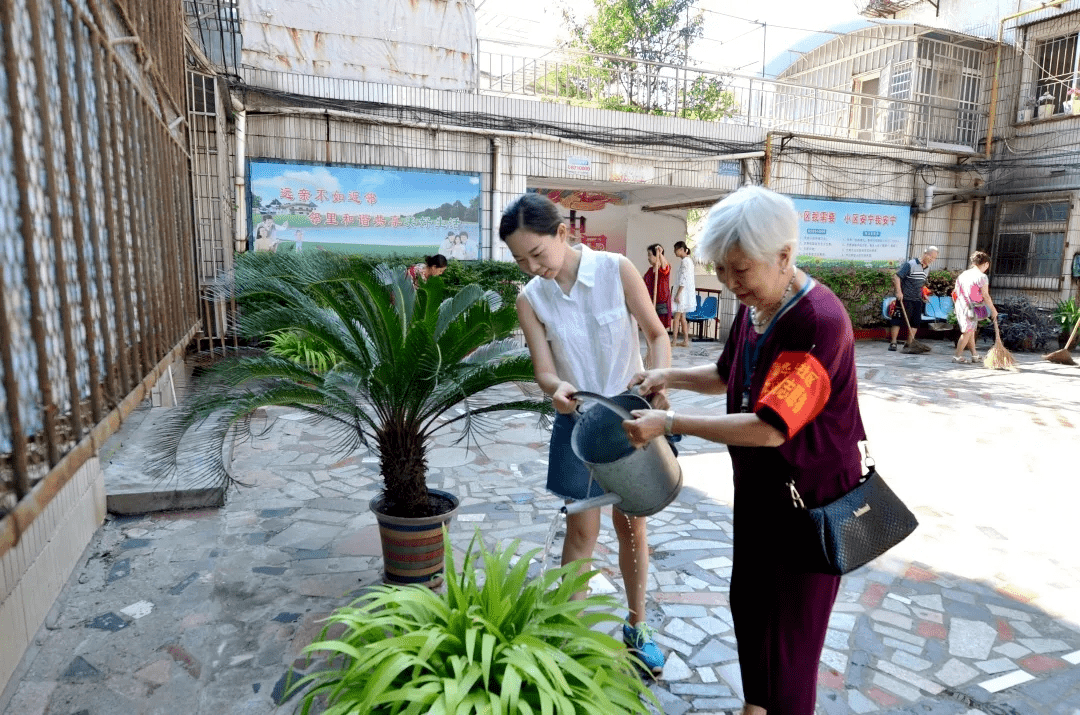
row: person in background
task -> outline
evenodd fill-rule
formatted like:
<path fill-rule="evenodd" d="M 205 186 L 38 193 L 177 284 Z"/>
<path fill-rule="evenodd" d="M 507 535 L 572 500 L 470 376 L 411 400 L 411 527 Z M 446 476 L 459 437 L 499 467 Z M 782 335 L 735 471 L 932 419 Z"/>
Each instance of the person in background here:
<path fill-rule="evenodd" d="M 970 267 L 957 277 L 953 294 L 955 312 L 961 335 L 957 342 L 956 349 L 952 361 L 956 363 L 965 363 L 969 360 L 962 355 L 965 348 L 971 352 L 970 362 L 974 363 L 980 360 L 976 346 L 977 330 L 979 321 L 988 317 L 996 318 L 998 313 L 990 296 L 987 273 L 990 267 L 990 255 L 982 251 L 976 251 L 970 257 Z"/>
<path fill-rule="evenodd" d="M 671 266 L 666 260 L 663 247 L 658 243 L 647 246 L 647 253 L 650 266 L 644 276 L 645 285 L 657 315 L 665 330 L 671 327 L 671 305 L 670 282 Z M 653 367 L 651 350 L 647 349 L 646 358 L 646 366 Z"/>
<path fill-rule="evenodd" d="M 457 246 L 460 260 L 477 260 L 477 256 L 476 246 L 469 244 L 469 234 L 465 231 L 461 231 L 457 237 Z"/>
<path fill-rule="evenodd" d="M 303 250 L 303 233 L 302 229 L 296 229 L 294 236 L 294 251 L 297 253 L 301 253 Z"/>
<path fill-rule="evenodd" d="M 426 256 L 424 262 L 415 264 L 409 267 L 407 271 L 415 286 L 433 276 L 438 276 L 444 273 L 448 264 L 447 258 L 441 254 L 435 254 L 431 256 Z"/>
<path fill-rule="evenodd" d="M 717 277 L 742 303 L 717 363 L 685 368 L 652 369 L 633 378 L 644 396 L 667 389 L 684 389 L 726 397 L 725 413 L 679 414 L 672 410 L 636 410 L 623 425 L 632 443 L 639 446 L 662 434 L 692 435 L 728 445 L 734 477 L 734 524 L 730 600 L 745 700 L 744 715 L 814 715 L 819 662 L 841 577 L 817 572 L 814 537 L 806 517 L 794 506 L 791 481 L 809 508 L 828 503 L 850 491 L 862 477 L 860 442 L 866 438 L 858 404 L 853 329 L 845 306 L 831 291 L 797 268 L 798 216 L 791 199 L 761 187 L 749 185 L 728 196 L 709 210 L 697 246 L 701 260 L 715 264 Z"/>
<path fill-rule="evenodd" d="M 686 315 L 697 309 L 696 298 L 695 269 L 694 262 L 690 255 L 690 250 L 685 241 L 679 241 L 674 244 L 675 255 L 680 259 L 675 291 L 672 302 L 672 309 L 674 314 L 672 326 L 672 347 L 677 344 L 680 325 L 684 335 L 683 347 L 690 347 L 690 340 Z"/>
<path fill-rule="evenodd" d="M 278 239 L 271 237 L 271 231 L 265 225 L 261 224 L 256 228 L 256 238 L 254 244 L 254 250 L 257 252 L 277 252 Z"/>
<path fill-rule="evenodd" d="M 262 219 L 258 227 L 256 234 L 258 237 L 263 239 L 263 249 L 256 246 L 256 250 L 266 250 L 276 252 L 279 241 L 277 237 L 277 226 L 271 214 L 263 214 Z"/>
<path fill-rule="evenodd" d="M 607 395 L 621 394 L 642 365 L 635 319 L 645 333 L 658 367 L 670 366 L 670 348 L 666 334 L 634 265 L 623 255 L 568 246 L 568 229 L 554 203 L 539 193 L 526 193 L 511 203 L 501 217 L 499 232 L 521 270 L 532 277 L 515 301 L 519 319 L 534 365 L 536 383 L 550 396 L 556 412 L 549 449 L 547 489 L 569 501 L 598 496 L 604 492 L 592 479 L 586 465 L 574 455 L 570 445 L 576 401 L 573 396 L 580 390 Z M 646 623 L 645 604 L 649 557 L 645 517 L 629 517 L 613 506 L 612 520 L 619 544 L 619 561 L 629 609 L 628 623 L 623 628 L 624 641 L 653 675 L 661 674 L 665 658 L 653 640 L 653 631 Z M 593 556 L 602 520 L 599 507 L 566 516 L 566 534 L 562 554 L 562 565 Z M 667 406 L 663 390 L 657 390 L 652 405 Z"/>
<path fill-rule="evenodd" d="M 938 247 L 930 246 L 923 253 L 920 259 L 913 258 L 905 262 L 893 276 L 892 281 L 897 302 L 892 312 L 889 351 L 896 351 L 900 326 L 904 324 L 904 312 L 906 309 L 907 321 L 910 325 L 905 353 L 914 342 L 916 331 L 921 327 L 926 297 L 922 289 L 926 281 L 930 266 L 939 254 Z M 904 310 L 899 306 L 902 302 Z"/>
<path fill-rule="evenodd" d="M 449 231 L 441 243 L 438 254 L 448 257 L 451 257 L 457 240 L 457 234 L 453 231 Z"/>

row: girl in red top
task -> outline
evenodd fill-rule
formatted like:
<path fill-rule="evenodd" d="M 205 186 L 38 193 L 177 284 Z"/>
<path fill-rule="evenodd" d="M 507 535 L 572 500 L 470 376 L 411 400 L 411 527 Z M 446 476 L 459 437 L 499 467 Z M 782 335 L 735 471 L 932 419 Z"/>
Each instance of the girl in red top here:
<path fill-rule="evenodd" d="M 644 280 L 648 291 L 660 319 L 665 328 L 669 328 L 671 320 L 670 283 L 671 265 L 666 260 L 663 247 L 659 244 L 652 244 L 647 248 L 650 267 L 644 275 Z"/>

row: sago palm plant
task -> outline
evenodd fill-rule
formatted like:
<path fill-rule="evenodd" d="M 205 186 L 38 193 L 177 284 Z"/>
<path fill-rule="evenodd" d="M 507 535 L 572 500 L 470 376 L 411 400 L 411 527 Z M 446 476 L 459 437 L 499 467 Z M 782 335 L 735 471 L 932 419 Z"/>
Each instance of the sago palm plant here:
<path fill-rule="evenodd" d="M 304 698 L 303 715 L 326 700 L 324 715 L 417 715 L 425 713 L 468 715 L 575 715 L 609 715 L 651 712 L 645 702 L 660 705 L 638 674 L 636 662 L 622 642 L 596 629 L 601 623 L 622 621 L 614 615 L 615 601 L 606 595 L 573 600 L 594 575 L 577 562 L 528 578 L 529 561 L 540 550 L 535 550 L 514 561 L 518 540 L 489 552 L 476 534 L 467 551 L 460 576 L 454 567 L 452 551 L 446 543 L 446 593 L 441 595 L 424 588 L 376 586 L 352 604 L 333 613 L 321 638 L 304 649 L 307 654 L 326 656 L 330 664 L 295 682 L 293 693 L 315 684 Z M 327 640 L 327 630 L 336 623 L 345 627 L 341 636 Z M 478 541 L 482 568 L 475 554 Z"/>
<path fill-rule="evenodd" d="M 404 268 L 370 267 L 327 252 L 293 255 L 253 254 L 238 262 L 231 292 L 243 306 L 236 329 L 251 340 L 284 332 L 304 337 L 337 361 L 326 371 L 317 371 L 295 361 L 260 350 L 227 357 L 210 368 L 175 414 L 160 441 L 156 470 L 163 475 L 174 469 L 182 438 L 195 425 L 208 421 L 196 448 L 205 451 L 201 476 L 218 483 L 230 481 L 220 451 L 230 430 L 245 423 L 256 408 L 285 405 L 339 425 L 337 448 L 347 452 L 363 446 L 378 452 L 383 480 L 382 512 L 398 517 L 434 516 L 442 510 L 426 489 L 426 452 L 434 433 L 462 421 L 464 437 L 482 423 L 481 415 L 498 410 L 528 410 L 548 414 L 550 402 L 523 396 L 507 400 L 485 391 L 508 382 L 533 383 L 533 370 L 529 353 L 508 337 L 516 324 L 513 306 L 503 306 L 498 294 L 471 284 L 450 297 L 437 277 L 415 288 Z M 461 404 L 465 410 L 447 414 Z"/>

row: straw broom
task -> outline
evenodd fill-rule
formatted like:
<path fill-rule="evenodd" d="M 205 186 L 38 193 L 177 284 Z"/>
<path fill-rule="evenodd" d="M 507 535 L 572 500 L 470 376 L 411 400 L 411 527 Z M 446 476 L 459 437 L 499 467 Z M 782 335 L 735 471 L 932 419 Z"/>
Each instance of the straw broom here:
<path fill-rule="evenodd" d="M 1016 361 L 1010 352 L 1005 348 L 1001 339 L 998 321 L 995 314 L 993 321 L 995 330 L 995 345 L 988 350 L 984 358 L 983 363 L 984 367 L 988 369 L 1016 370 Z"/>
<path fill-rule="evenodd" d="M 1059 364 L 1070 365 L 1076 365 L 1075 361 L 1071 357 L 1070 352 L 1070 348 L 1077 333 L 1077 329 L 1080 328 L 1080 320 L 1078 320 L 1074 326 L 1066 343 L 1064 348 L 1052 352 L 1043 356 L 1043 359 Z"/>
<path fill-rule="evenodd" d="M 905 345 L 906 350 L 911 353 L 920 353 L 931 352 L 932 349 L 926 344 L 916 340 L 914 336 L 914 332 L 911 327 L 906 309 L 904 305 L 904 301 L 901 299 L 897 301 L 900 305 L 908 332 L 909 338 Z"/>

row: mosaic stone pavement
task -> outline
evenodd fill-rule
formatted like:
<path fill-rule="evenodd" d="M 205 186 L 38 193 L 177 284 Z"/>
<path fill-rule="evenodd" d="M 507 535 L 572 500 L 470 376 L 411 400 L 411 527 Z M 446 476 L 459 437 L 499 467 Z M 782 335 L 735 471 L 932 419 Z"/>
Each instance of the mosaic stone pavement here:
<path fill-rule="evenodd" d="M 1080 370 L 1023 357 L 1017 374 L 949 364 L 943 343 L 923 357 L 889 353 L 882 343 L 859 343 L 860 402 L 880 471 L 920 517 L 920 530 L 888 555 L 843 579 L 819 673 L 818 713 L 927 713 L 945 715 L 1080 715 L 1080 570 L 1072 514 L 1080 500 L 1075 483 Z M 233 471 L 250 486 L 231 493 L 224 508 L 111 519 L 99 530 L 9 687 L 4 715 L 179 713 L 225 715 L 276 712 L 288 666 L 307 667 L 299 652 L 320 630 L 319 619 L 380 576 L 377 528 L 366 504 L 378 489 L 377 460 L 364 452 L 343 458 L 326 454 L 329 430 L 288 409 L 269 409 L 262 436 L 235 446 Z M 742 707 L 737 657 L 727 597 L 732 535 L 730 465 L 722 447 L 687 438 L 680 446 L 686 485 L 674 505 L 649 520 L 651 556 L 648 616 L 669 659 L 662 680 L 652 686 L 667 713 L 730 713 Z M 452 531 L 455 548 L 463 549 L 477 527 L 488 541 L 521 539 L 523 551 L 540 547 L 561 502 L 543 490 L 547 438 L 530 415 L 501 415 L 496 436 L 468 450 L 445 434 L 430 454 L 430 484 L 459 494 L 463 505 Z M 622 595 L 611 522 L 605 514 L 593 590 Z M 718 345 L 702 343 L 676 351 L 676 365 L 715 360 Z M 715 398 L 674 392 L 673 403 L 680 411 L 715 410 Z"/>

